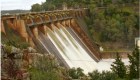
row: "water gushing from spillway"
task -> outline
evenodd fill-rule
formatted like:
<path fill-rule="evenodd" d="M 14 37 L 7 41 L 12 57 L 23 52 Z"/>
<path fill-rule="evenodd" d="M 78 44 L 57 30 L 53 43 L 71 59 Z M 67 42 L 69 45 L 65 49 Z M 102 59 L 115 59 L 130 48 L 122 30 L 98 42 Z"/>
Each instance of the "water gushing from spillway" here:
<path fill-rule="evenodd" d="M 88 54 L 77 42 L 64 27 L 61 25 L 60 29 L 56 28 L 58 27 L 53 26 L 54 30 L 54 32 L 52 31 L 48 28 L 47 29 L 48 36 L 53 43 L 56 47 L 62 56 L 66 61 L 70 67 L 70 68 L 74 67 L 78 68 L 76 67 L 80 67 L 85 70 L 83 71 L 86 73 L 93 71 L 93 69 L 95 69 L 97 63 L 91 58 Z"/>
<path fill-rule="evenodd" d="M 69 69 L 70 67 L 69 66 L 60 54 L 56 47 L 55 46 L 49 38 L 40 31 L 39 31 L 38 35 L 39 33 L 39 40 L 38 38 L 39 41 L 49 54 L 54 54 L 57 59 L 59 63 L 60 64 L 65 65 L 65 67 Z"/>

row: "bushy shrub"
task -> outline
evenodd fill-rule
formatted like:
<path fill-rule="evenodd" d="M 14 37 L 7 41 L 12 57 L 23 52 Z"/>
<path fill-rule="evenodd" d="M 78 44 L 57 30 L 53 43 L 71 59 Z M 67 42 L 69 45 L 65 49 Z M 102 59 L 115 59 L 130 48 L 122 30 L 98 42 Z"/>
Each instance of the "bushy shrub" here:
<path fill-rule="evenodd" d="M 76 68 L 73 67 L 72 69 L 69 69 L 69 76 L 73 78 L 74 79 L 79 79 L 80 77 L 84 77 L 86 75 L 83 73 L 83 69 L 80 68 L 80 67 L 76 69 Z"/>
<path fill-rule="evenodd" d="M 30 44 L 26 42 L 21 42 L 19 43 L 21 48 L 24 49 L 25 49 L 30 46 Z"/>
<path fill-rule="evenodd" d="M 86 24 L 91 25 L 92 23 L 91 18 L 87 17 L 85 17 L 85 20 Z"/>
<path fill-rule="evenodd" d="M 92 36 L 94 32 L 91 28 L 90 33 Z"/>
<path fill-rule="evenodd" d="M 126 11 L 122 14 L 124 14 L 124 16 L 129 16 L 131 14 L 130 11 Z"/>
<path fill-rule="evenodd" d="M 112 0 L 103 0 L 103 3 L 107 5 L 111 4 L 112 2 Z"/>
<path fill-rule="evenodd" d="M 36 55 L 33 59 L 33 65 L 32 63 L 33 67 L 28 70 L 32 73 L 31 80 L 66 80 L 65 77 L 67 77 L 68 77 L 68 75 L 64 75 L 66 76 L 64 77 L 61 72 L 60 67 L 58 65 L 56 58 L 52 55 Z"/>
<path fill-rule="evenodd" d="M 116 6 L 112 4 L 108 5 L 107 6 L 107 7 L 105 11 L 105 14 L 110 15 L 112 15 L 116 13 L 116 9 L 115 11 L 116 7 Z"/>
<path fill-rule="evenodd" d="M 120 4 L 124 3 L 124 1 L 122 0 L 118 0 L 116 1 Z"/>
<path fill-rule="evenodd" d="M 55 70 L 45 71 L 43 72 L 37 69 L 32 70 L 33 74 L 32 72 L 31 80 L 63 80 L 58 77 L 58 72 L 57 74 Z"/>
<path fill-rule="evenodd" d="M 6 45 L 11 46 L 13 46 L 17 48 L 25 49 L 30 46 L 30 44 L 26 42 L 20 42 L 18 43 L 14 41 L 9 40 L 6 44 Z"/>
<path fill-rule="evenodd" d="M 5 44 L 9 46 L 15 46 L 13 47 L 19 48 L 19 44 L 14 41 L 10 41 L 10 40 Z"/>
<path fill-rule="evenodd" d="M 139 3 L 139 1 L 134 1 L 133 4 L 138 5 Z"/>
<path fill-rule="evenodd" d="M 92 25 L 89 25 L 88 28 L 89 30 L 92 29 Z"/>
<path fill-rule="evenodd" d="M 102 73 L 97 70 L 95 70 L 92 72 L 87 74 L 90 76 L 91 80 L 118 80 L 118 76 L 116 74 L 109 71 L 102 71 Z"/>

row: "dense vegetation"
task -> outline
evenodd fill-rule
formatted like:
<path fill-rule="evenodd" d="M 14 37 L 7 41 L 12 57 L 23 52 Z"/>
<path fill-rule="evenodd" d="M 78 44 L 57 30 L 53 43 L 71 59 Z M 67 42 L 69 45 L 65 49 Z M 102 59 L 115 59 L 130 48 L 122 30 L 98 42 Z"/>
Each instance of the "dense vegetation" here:
<path fill-rule="evenodd" d="M 90 10 L 91 14 L 91 18 L 88 17 L 84 20 L 87 22 L 89 31 L 93 30 L 94 33 L 92 33 L 94 38 L 95 43 L 96 41 L 100 44 L 105 48 L 111 45 L 112 46 L 108 48 L 115 47 L 120 48 L 124 48 L 124 46 L 128 46 L 130 50 L 131 49 L 134 47 L 134 38 L 139 36 L 139 17 L 138 6 L 133 6 L 129 7 L 128 4 L 109 4 L 105 9 L 97 8 L 96 5 L 92 5 Z M 112 44 L 112 43 L 118 43 L 113 45 Z M 110 45 L 107 44 L 110 43 Z"/>
<path fill-rule="evenodd" d="M 114 73 L 110 71 L 105 71 L 99 72 L 98 70 L 94 70 L 94 71 L 88 74 L 90 76 L 91 80 L 119 80 L 118 74 L 117 76 L 115 73 Z"/>
<path fill-rule="evenodd" d="M 83 72 L 84 70 L 80 68 L 80 67 L 76 69 L 76 68 L 73 67 L 73 68 L 69 70 L 69 75 L 74 79 L 79 79 L 80 77 L 84 77 L 85 75 Z"/>
<path fill-rule="evenodd" d="M 34 67 L 30 68 L 29 70 L 32 74 L 31 80 L 47 80 L 45 79 L 52 80 L 65 80 L 69 79 L 69 76 L 67 71 L 66 73 L 66 69 L 62 68 L 58 65 L 57 60 L 53 55 L 46 55 L 48 56 L 44 55 L 42 56 L 35 56 L 33 60 L 34 64 L 33 62 Z"/>
<path fill-rule="evenodd" d="M 121 5 L 120 3 L 116 4 L 108 4 L 105 6 L 101 8 L 102 7 L 96 7 L 99 6 L 94 4 L 89 6 L 91 15 L 90 14 L 90 19 L 88 16 L 85 20 L 88 25 L 88 27 L 89 31 L 93 30 L 92 34 L 93 34 L 94 41 L 97 42 L 105 48 L 118 48 L 116 49 L 122 48 L 126 48 L 126 45 L 129 49 L 133 49 L 134 45 L 134 38 L 137 37 L 138 37 L 139 31 L 139 14 L 138 9 L 139 9 L 138 5 L 137 1 L 133 2 L 135 3 L 123 2 Z M 133 4 L 136 3 L 137 3 L 137 4 Z"/>
<path fill-rule="evenodd" d="M 90 4 L 90 1 L 88 0 L 46 0 L 46 1 L 41 3 L 41 5 L 37 3 L 32 5 L 31 7 L 31 11 L 33 12 L 44 11 L 54 10 L 61 9 L 62 5 L 64 4 L 68 6 L 69 7 L 79 8 L 80 7 L 84 7 L 88 4 Z"/>
<path fill-rule="evenodd" d="M 62 7 L 63 4 L 67 4 L 68 7 L 81 8 L 87 7 L 90 8 L 92 8 L 90 7 L 96 5 L 98 7 L 102 7 L 100 6 L 105 7 L 108 5 L 113 4 L 111 3 L 116 4 L 116 3 L 120 5 L 122 5 L 120 4 L 125 5 L 125 3 L 135 5 L 136 4 L 137 6 L 139 1 L 137 0 L 58 0 L 60 1 L 56 0 L 46 0 L 46 1 L 41 3 L 41 5 L 37 3 L 32 5 L 32 7 L 31 11 L 39 11 L 40 9 L 40 11 L 44 10 L 42 11 L 46 10 L 44 11 L 58 9 Z M 35 9 L 36 8 L 38 9 Z"/>

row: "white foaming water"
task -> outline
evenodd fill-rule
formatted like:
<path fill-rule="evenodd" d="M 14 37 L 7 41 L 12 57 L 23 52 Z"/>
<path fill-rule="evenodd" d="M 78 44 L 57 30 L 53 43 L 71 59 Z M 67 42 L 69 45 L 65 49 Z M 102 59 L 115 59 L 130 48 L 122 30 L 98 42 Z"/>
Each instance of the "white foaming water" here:
<path fill-rule="evenodd" d="M 98 63 L 96 67 L 97 70 L 101 72 L 103 71 L 101 70 L 106 70 L 111 71 L 110 67 L 111 68 L 112 61 L 113 62 L 116 60 L 114 59 L 103 59 L 99 62 Z M 124 65 L 129 65 L 130 63 L 129 64 L 129 59 L 122 59 L 122 61 L 126 64 Z"/>
<path fill-rule="evenodd" d="M 68 59 L 68 55 L 67 57 L 65 50 L 64 52 L 64 48 L 65 48 L 63 44 L 61 44 L 61 43 L 56 37 L 55 33 L 47 27 L 47 31 L 49 39 L 51 40 L 60 53 L 61 55 L 70 67 L 71 67 L 73 66 L 70 66 L 74 64 Z"/>
<path fill-rule="evenodd" d="M 97 64 L 86 52 L 76 41 L 68 32 L 65 31 L 67 30 L 60 28 L 62 29 L 58 29 L 58 28 L 54 26 L 54 32 L 53 32 L 48 28 L 47 27 L 48 36 L 56 47 L 62 56 L 66 61 L 70 67 L 70 68 L 74 67 L 78 68 L 76 67 L 82 67 L 80 68 L 84 69 L 84 73 L 88 74 L 86 73 L 93 71 L 93 68 L 94 70 Z"/>
<path fill-rule="evenodd" d="M 89 49 L 85 44 L 74 31 L 72 29 L 72 31 L 77 37 L 81 42 L 87 49 L 90 53 L 92 53 L 90 49 L 89 51 Z M 93 53 L 92 55 L 98 60 L 99 60 Z"/>
<path fill-rule="evenodd" d="M 60 29 L 61 27 L 60 31 L 64 34 L 64 36 L 68 37 L 67 40 L 70 40 L 72 43 L 73 47 L 77 48 L 79 52 L 80 50 L 81 53 L 85 53 L 83 54 L 79 54 L 82 55 L 89 59 L 89 60 L 89 61 L 93 59 L 91 57 L 89 58 L 89 54 L 88 56 L 86 52 L 77 42 L 70 34 L 65 28 L 61 25 Z M 97 59 L 96 56 L 95 58 Z M 63 31 L 62 32 L 62 30 L 63 30 Z M 65 35 L 66 34 L 68 35 Z"/>

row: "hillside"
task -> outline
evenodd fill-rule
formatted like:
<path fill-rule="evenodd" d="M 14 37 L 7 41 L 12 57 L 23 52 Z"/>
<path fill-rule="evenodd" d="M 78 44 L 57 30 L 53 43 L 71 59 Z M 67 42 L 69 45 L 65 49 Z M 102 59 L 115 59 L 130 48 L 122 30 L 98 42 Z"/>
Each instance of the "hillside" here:
<path fill-rule="evenodd" d="M 68 10 L 70 6 L 76 9 L 84 8 L 88 8 L 90 9 L 90 13 L 89 17 L 85 17 L 85 20 L 88 26 L 87 28 L 93 37 L 95 39 L 93 40 L 98 46 L 102 46 L 103 47 L 105 51 L 131 51 L 133 50 L 135 45 L 135 41 L 134 39 L 139 36 L 139 2 L 136 0 L 58 0 L 47 0 L 47 1 L 41 4 L 42 5 L 37 4 L 33 4 L 31 8 L 31 11 L 37 11 L 46 10 L 44 11 L 58 9 L 62 7 L 62 5 L 64 5 L 68 6 Z M 44 7 L 41 7 L 42 6 Z"/>
<path fill-rule="evenodd" d="M 89 19 L 88 17 L 85 19 L 88 25 L 88 28 L 91 34 L 92 36 L 93 34 L 94 41 L 101 46 L 103 46 L 104 49 L 108 51 L 112 50 L 119 51 L 129 51 L 133 50 L 135 42 L 134 39 L 136 37 L 138 37 L 139 33 L 139 11 L 138 13 L 139 6 L 137 5 L 133 6 L 129 4 L 108 4 L 106 8 L 102 8 L 94 6 L 94 7 L 90 9 L 91 13 L 91 17 Z"/>

